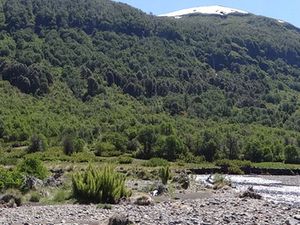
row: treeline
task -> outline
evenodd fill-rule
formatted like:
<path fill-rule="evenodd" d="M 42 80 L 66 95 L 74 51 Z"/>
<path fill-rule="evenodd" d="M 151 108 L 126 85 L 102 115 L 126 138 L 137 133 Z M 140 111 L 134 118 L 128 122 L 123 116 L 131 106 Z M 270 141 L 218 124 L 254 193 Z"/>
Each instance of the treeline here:
<path fill-rule="evenodd" d="M 50 146 L 68 144 L 71 149 L 86 145 L 100 155 L 104 152 L 129 152 L 140 158 L 161 157 L 172 161 L 181 158 L 192 160 L 194 155 L 209 161 L 223 158 L 234 159 L 248 159 L 254 161 L 281 161 L 296 162 L 299 157 L 299 142 L 298 133 L 300 129 L 299 97 L 300 85 L 300 32 L 290 25 L 279 23 L 272 19 L 252 15 L 242 16 L 193 16 L 180 19 L 160 18 L 147 14 L 126 5 L 106 0 L 49 0 L 30 0 L 26 1 L 12 0 L 2 0 L 0 4 L 0 100 L 0 139 L 4 146 L 17 146 L 29 144 L 32 136 L 41 135 Z M 233 131 L 222 128 L 233 125 L 244 127 Z M 168 124 L 167 129 L 160 124 Z"/>

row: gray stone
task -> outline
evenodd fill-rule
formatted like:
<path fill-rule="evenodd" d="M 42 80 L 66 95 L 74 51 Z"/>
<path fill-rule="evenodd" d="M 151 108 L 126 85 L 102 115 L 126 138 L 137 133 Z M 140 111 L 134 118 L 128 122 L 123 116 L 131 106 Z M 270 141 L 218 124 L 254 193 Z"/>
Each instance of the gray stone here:
<path fill-rule="evenodd" d="M 125 216 L 123 215 L 116 215 L 112 217 L 109 220 L 109 221 L 108 225 L 129 225 L 133 223 Z"/>
<path fill-rule="evenodd" d="M 300 222 L 300 214 L 298 215 L 294 215 L 294 219 L 299 220 Z"/>

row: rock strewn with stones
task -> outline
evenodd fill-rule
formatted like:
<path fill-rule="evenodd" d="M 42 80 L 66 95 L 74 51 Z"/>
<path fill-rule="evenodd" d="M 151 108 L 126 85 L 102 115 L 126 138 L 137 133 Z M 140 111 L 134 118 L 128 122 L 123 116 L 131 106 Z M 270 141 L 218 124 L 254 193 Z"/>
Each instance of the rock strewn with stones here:
<path fill-rule="evenodd" d="M 209 198 L 189 200 L 166 201 L 148 206 L 139 206 L 132 203 L 121 205 L 115 205 L 111 210 L 98 208 L 94 205 L 74 205 L 23 207 L 8 209 L 4 208 L 0 210 L 0 224 L 11 224 L 15 225 L 22 224 L 73 224 L 71 225 L 80 224 L 81 225 L 86 224 L 93 225 L 100 224 L 107 225 L 109 218 L 115 215 L 126 215 L 129 220 L 136 224 L 145 225 L 171 225 L 175 224 L 190 225 L 199 224 L 203 225 L 232 224 L 252 225 L 254 224 L 267 225 L 289 224 L 293 225 L 300 224 L 300 222 L 295 215 L 300 215 L 300 208 L 287 206 L 287 205 L 271 203 L 263 200 L 249 199 L 241 199 L 233 192 L 230 191 L 226 192 L 218 192 L 214 194 Z"/>

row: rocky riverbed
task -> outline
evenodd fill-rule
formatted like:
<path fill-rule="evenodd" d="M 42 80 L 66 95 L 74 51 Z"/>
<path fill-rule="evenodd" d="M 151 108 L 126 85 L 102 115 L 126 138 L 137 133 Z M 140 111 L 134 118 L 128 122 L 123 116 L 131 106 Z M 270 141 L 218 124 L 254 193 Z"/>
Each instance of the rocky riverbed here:
<path fill-rule="evenodd" d="M 238 194 L 233 189 L 228 190 L 210 191 L 200 192 L 191 198 L 180 199 L 174 200 L 175 199 L 164 200 L 148 206 L 139 206 L 129 202 L 113 206 L 112 209 L 101 209 L 95 205 L 68 205 L 46 206 L 24 206 L 10 209 L 6 208 L 0 209 L 0 224 L 10 225 L 41 224 L 62 224 L 95 225 L 97 224 L 104 225 L 108 224 L 108 219 L 115 215 L 122 215 L 129 218 L 134 224 L 147 225 L 160 225 L 165 224 L 172 225 L 179 224 L 190 225 L 199 224 L 204 225 L 223 224 L 235 224 L 252 225 L 256 224 L 293 225 L 300 224 L 300 208 L 292 206 L 247 198 L 239 198 Z"/>

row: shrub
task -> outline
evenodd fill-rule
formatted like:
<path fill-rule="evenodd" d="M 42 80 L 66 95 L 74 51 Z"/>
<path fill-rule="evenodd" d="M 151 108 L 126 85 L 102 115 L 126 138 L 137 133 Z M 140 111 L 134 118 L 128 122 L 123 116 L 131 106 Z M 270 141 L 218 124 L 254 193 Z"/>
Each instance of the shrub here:
<path fill-rule="evenodd" d="M 251 162 L 249 161 L 231 160 L 223 159 L 225 160 L 220 160 L 216 161 L 215 165 L 218 166 L 222 167 L 223 171 L 230 174 L 244 174 L 243 170 L 240 168 L 251 167 Z"/>
<path fill-rule="evenodd" d="M 34 203 L 39 202 L 40 202 L 41 196 L 39 193 L 35 192 L 33 192 L 30 197 L 29 201 L 32 202 L 36 202 Z"/>
<path fill-rule="evenodd" d="M 0 168 L 0 191 L 3 190 L 5 190 L 11 188 L 18 188 L 22 185 L 23 181 L 23 178 L 21 174 L 16 170 L 8 170 L 1 167 Z"/>
<path fill-rule="evenodd" d="M 63 141 L 63 150 L 65 154 L 70 156 L 71 155 L 75 152 L 75 146 L 74 139 L 70 136 L 66 136 Z"/>
<path fill-rule="evenodd" d="M 119 157 L 118 162 L 121 164 L 131 164 L 133 161 L 133 159 L 127 156 L 122 156 L 124 157 Z"/>
<path fill-rule="evenodd" d="M 92 152 L 82 151 L 84 152 L 79 152 L 72 155 L 72 162 L 81 162 L 79 163 L 86 162 L 90 162 L 95 160 L 95 156 Z"/>
<path fill-rule="evenodd" d="M 69 135 L 68 135 L 64 137 L 63 142 L 63 150 L 65 154 L 70 156 L 71 155 L 74 153 L 82 152 L 84 149 L 85 143 L 83 139 L 79 138 L 74 138 L 73 136 Z"/>
<path fill-rule="evenodd" d="M 110 166 L 106 166 L 103 168 L 99 169 L 89 166 L 85 172 L 81 173 L 77 173 L 73 175 L 72 180 L 72 185 L 73 195 L 78 201 L 82 202 L 103 203 L 107 203 L 114 204 L 118 202 L 122 197 L 127 197 L 131 194 L 125 187 L 125 177 L 122 175 L 114 171 L 114 169 Z"/>
<path fill-rule="evenodd" d="M 169 162 L 167 160 L 160 158 L 151 158 L 150 160 L 146 161 L 143 165 L 147 167 L 160 167 L 160 166 L 164 167 L 169 165 Z"/>
<path fill-rule="evenodd" d="M 294 164 L 300 163 L 300 154 L 299 150 L 294 146 L 290 145 L 288 146 L 286 146 L 284 151 L 285 159 L 285 163 L 296 163 Z"/>
<path fill-rule="evenodd" d="M 164 167 L 162 167 L 159 172 L 160 177 L 163 184 L 166 185 L 171 176 L 170 175 L 170 170 L 168 166 Z"/>
<path fill-rule="evenodd" d="M 44 136 L 40 135 L 33 135 L 30 141 L 30 146 L 28 148 L 28 152 L 31 153 L 42 151 L 44 151 L 46 148 L 46 138 Z"/>
<path fill-rule="evenodd" d="M 101 143 L 97 143 L 95 147 L 95 155 L 98 156 L 109 157 L 116 156 L 120 156 L 122 153 L 119 151 L 117 151 L 114 145 L 108 142 L 99 142 Z"/>
<path fill-rule="evenodd" d="M 159 156 L 170 161 L 174 161 L 178 156 L 184 152 L 184 146 L 180 139 L 174 135 L 172 135 L 165 138 L 162 143 L 162 146 L 158 152 L 157 152 Z"/>
<path fill-rule="evenodd" d="M 17 167 L 20 172 L 25 175 L 33 176 L 40 179 L 43 179 L 47 177 L 48 172 L 46 168 L 42 163 L 43 162 L 35 158 L 28 158 L 24 160 L 17 166 Z"/>
<path fill-rule="evenodd" d="M 231 174 L 239 175 L 243 175 L 244 173 L 240 168 L 240 167 L 236 165 L 232 165 L 228 167 L 228 173 Z"/>
<path fill-rule="evenodd" d="M 56 202 L 61 203 L 59 202 L 64 202 L 68 197 L 68 196 L 65 190 L 60 190 L 56 192 L 53 198 L 53 201 Z"/>
<path fill-rule="evenodd" d="M 86 142 L 82 139 L 79 138 L 75 140 L 75 151 L 78 152 L 82 152 L 84 149 L 85 143 Z"/>
<path fill-rule="evenodd" d="M 204 162 L 205 162 L 205 160 L 204 156 L 196 156 L 191 153 L 192 152 L 188 152 L 185 154 L 181 154 L 179 158 L 182 161 L 186 163 L 191 163 L 200 164 Z"/>

